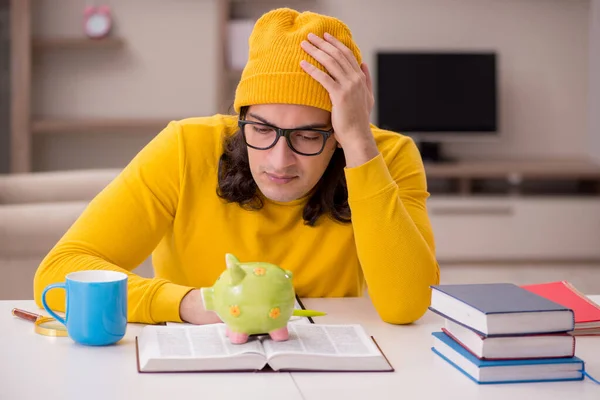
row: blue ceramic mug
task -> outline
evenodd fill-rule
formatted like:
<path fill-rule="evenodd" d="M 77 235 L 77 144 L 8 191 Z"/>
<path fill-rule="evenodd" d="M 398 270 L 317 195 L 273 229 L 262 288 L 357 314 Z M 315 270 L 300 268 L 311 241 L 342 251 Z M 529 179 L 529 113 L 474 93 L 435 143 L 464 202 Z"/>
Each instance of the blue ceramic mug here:
<path fill-rule="evenodd" d="M 65 283 L 58 283 L 47 286 L 42 293 L 42 303 L 46 311 L 58 321 L 65 325 L 69 335 L 75 342 L 85 345 L 99 346 L 113 344 L 122 339 L 126 332 L 127 322 L 127 275 L 121 272 L 100 270 L 87 270 L 67 274 Z M 46 302 L 46 292 L 56 288 L 62 288 L 66 290 L 66 311 L 64 320 L 49 308 Z"/>

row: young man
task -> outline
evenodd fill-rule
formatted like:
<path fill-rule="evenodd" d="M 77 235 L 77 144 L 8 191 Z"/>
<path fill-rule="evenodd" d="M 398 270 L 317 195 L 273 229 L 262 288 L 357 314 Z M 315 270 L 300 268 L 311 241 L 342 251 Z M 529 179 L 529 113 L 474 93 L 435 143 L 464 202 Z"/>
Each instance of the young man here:
<path fill-rule="evenodd" d="M 430 303 L 430 286 L 439 282 L 439 269 L 435 259 L 434 240 L 426 209 L 427 190 L 423 164 L 414 143 L 404 135 L 379 129 L 370 123 L 373 100 L 371 77 L 347 26 L 337 19 L 313 13 L 278 8 L 259 19 L 250 39 L 250 56 L 237 89 L 234 106 L 238 116 L 218 115 L 172 122 L 149 143 L 116 178 L 92 202 L 40 265 L 35 277 L 34 292 L 38 305 L 43 288 L 77 270 L 104 268 L 128 273 L 128 320 L 147 324 L 173 320 L 199 324 L 219 321 L 215 314 L 204 310 L 198 288 L 211 286 L 225 267 L 225 253 L 233 253 L 242 261 L 267 261 L 293 271 L 296 293 L 302 297 L 326 297 L 361 296 L 366 286 L 376 310 L 384 321 L 401 325 L 421 318 Z M 131 272 L 152 253 L 155 278 L 145 279 Z M 48 292 L 48 305 L 57 310 L 64 310 L 64 291 L 54 291 Z"/>

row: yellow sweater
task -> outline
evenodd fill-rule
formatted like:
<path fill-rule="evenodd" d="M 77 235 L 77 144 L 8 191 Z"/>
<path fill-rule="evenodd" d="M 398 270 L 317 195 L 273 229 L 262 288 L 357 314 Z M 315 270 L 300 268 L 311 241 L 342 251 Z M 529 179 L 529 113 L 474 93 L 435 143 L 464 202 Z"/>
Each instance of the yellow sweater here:
<path fill-rule="evenodd" d="M 430 303 L 430 285 L 439 283 L 439 272 L 434 253 L 434 240 L 426 209 L 427 190 L 424 170 L 418 150 L 409 137 L 371 127 L 381 154 L 363 165 L 345 169 L 353 224 L 341 224 L 324 215 L 313 228 L 306 225 L 302 221 L 303 198 L 287 204 L 267 200 L 261 211 L 246 211 L 235 203 L 226 203 L 216 195 L 218 161 L 222 148 L 222 135 L 237 131 L 236 116 L 215 115 L 172 122 L 141 151 L 114 181 L 101 192 L 49 253 L 39 267 L 34 280 L 34 297 L 39 306 L 42 291 L 48 284 L 64 281 L 67 273 L 88 269 L 110 269 L 128 273 L 128 318 L 130 322 L 155 323 L 166 321 L 180 322 L 179 305 L 186 293 L 194 288 L 211 286 L 225 267 L 225 253 L 233 253 L 242 261 L 265 261 L 275 263 L 293 272 L 296 292 L 300 297 L 330 297 L 361 296 L 366 286 L 376 310 L 384 321 L 400 324 L 413 322 L 422 316 Z M 155 278 L 143 278 L 131 272 L 152 253 Z M 48 305 L 54 309 L 64 312 L 65 303 L 64 290 L 53 290 L 47 294 Z"/>

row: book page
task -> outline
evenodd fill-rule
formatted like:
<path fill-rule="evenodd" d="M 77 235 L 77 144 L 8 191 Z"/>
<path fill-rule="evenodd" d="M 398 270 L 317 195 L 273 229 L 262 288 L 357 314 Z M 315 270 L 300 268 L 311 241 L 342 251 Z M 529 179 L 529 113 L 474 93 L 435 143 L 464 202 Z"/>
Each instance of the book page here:
<path fill-rule="evenodd" d="M 255 353 L 264 354 L 260 341 L 253 337 L 249 338 L 248 342 L 243 344 L 231 344 L 229 339 L 225 335 L 225 326 L 222 324 L 215 324 L 211 325 L 190 326 L 182 327 L 161 327 L 155 330 L 157 345 L 160 357 L 169 358 L 173 357 L 177 358 L 188 357 L 221 357 L 232 356 L 247 353 Z"/>
<path fill-rule="evenodd" d="M 277 342 L 267 338 L 263 342 L 264 349 L 268 357 L 278 354 L 289 353 L 300 353 L 320 355 L 343 356 L 369 356 L 381 354 L 380 352 L 360 325 L 325 325 L 311 324 L 305 325 L 303 324 L 293 325 L 288 326 L 290 336 L 287 341 Z"/>

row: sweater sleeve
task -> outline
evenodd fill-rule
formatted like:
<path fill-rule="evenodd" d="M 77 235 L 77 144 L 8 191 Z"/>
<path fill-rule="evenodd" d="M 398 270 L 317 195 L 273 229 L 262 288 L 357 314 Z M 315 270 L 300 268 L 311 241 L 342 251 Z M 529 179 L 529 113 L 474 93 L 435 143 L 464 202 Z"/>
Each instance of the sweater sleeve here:
<path fill-rule="evenodd" d="M 411 139 L 406 137 L 397 146 L 384 156 L 380 154 L 361 166 L 345 169 L 357 252 L 372 302 L 381 318 L 388 323 L 401 324 L 411 323 L 422 317 L 430 303 L 430 285 L 439 283 L 439 269 L 435 256 L 435 246 L 426 206 L 428 195 L 424 167 L 418 150 Z"/>
<path fill-rule="evenodd" d="M 34 278 L 34 299 L 41 308 L 41 293 L 47 285 L 57 282 L 64 282 L 66 275 L 74 271 L 95 269 L 120 271 L 128 274 L 128 322 L 155 323 L 167 321 L 180 322 L 179 307 L 181 300 L 192 288 L 178 285 L 159 278 L 145 278 L 131 272 L 150 255 L 172 222 L 177 208 L 185 158 L 181 143 L 181 127 L 176 122 L 172 122 L 145 146 L 113 181 L 109 184 L 90 202 L 85 210 L 46 256 L 38 268 Z M 65 290 L 56 289 L 48 292 L 46 300 L 51 309 L 61 311 L 65 310 Z"/>

